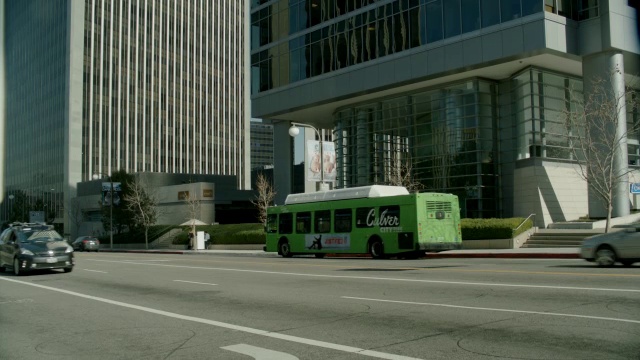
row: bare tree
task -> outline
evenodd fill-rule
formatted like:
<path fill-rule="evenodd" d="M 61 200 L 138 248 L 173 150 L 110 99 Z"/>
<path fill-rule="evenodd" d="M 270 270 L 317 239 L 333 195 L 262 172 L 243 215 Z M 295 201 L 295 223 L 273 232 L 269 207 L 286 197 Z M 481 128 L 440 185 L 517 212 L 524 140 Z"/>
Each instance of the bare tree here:
<path fill-rule="evenodd" d="M 621 124 L 626 118 L 625 113 L 638 110 L 638 91 L 626 86 L 623 92 L 615 88 L 613 79 L 594 78 L 590 94 L 585 95 L 575 94 L 573 89 L 569 89 L 575 106 L 567 102 L 568 108 L 564 110 L 562 115 L 564 119 L 572 156 L 578 166 L 578 175 L 587 182 L 589 188 L 604 204 L 607 212 L 605 233 L 610 230 L 615 189 L 626 184 L 629 173 L 634 170 L 628 167 L 626 152 L 627 138 L 631 135 L 636 135 L 640 129 L 640 123 L 629 123 Z M 620 71 L 616 69 L 611 76 Z"/>
<path fill-rule="evenodd" d="M 66 211 L 69 219 L 75 228 L 76 233 L 78 231 L 80 226 L 83 221 L 84 217 L 79 199 L 75 197 L 70 199 L 68 203 L 65 207 L 65 211 Z"/>
<path fill-rule="evenodd" d="M 198 220 L 200 216 L 201 202 L 198 197 L 187 192 L 184 197 L 184 201 L 187 206 L 188 217 L 187 219 L 192 229 L 191 232 L 193 235 L 193 239 L 190 239 L 191 242 L 195 238 L 196 234 L 196 220 Z M 193 242 L 190 246 L 194 246 Z"/>
<path fill-rule="evenodd" d="M 407 153 L 394 152 L 390 163 L 389 184 L 395 186 L 403 186 L 411 193 L 419 192 L 420 190 L 424 189 L 424 185 L 420 181 L 416 180 L 412 165 L 411 159 Z"/>
<path fill-rule="evenodd" d="M 259 210 L 258 218 L 263 225 L 266 225 L 267 215 L 267 209 L 272 203 L 276 193 L 272 185 L 265 175 L 260 172 L 257 177 L 256 184 L 257 196 L 250 201 Z"/>
<path fill-rule="evenodd" d="M 158 216 L 158 208 L 157 210 L 158 201 L 156 196 L 142 180 L 137 176 L 127 184 L 129 188 L 130 192 L 124 196 L 124 199 L 127 207 L 133 216 L 132 221 L 135 226 L 139 226 L 143 228 L 145 233 L 145 244 L 147 249 L 149 248 L 148 237 L 148 231 L 150 227 L 156 223 Z"/>

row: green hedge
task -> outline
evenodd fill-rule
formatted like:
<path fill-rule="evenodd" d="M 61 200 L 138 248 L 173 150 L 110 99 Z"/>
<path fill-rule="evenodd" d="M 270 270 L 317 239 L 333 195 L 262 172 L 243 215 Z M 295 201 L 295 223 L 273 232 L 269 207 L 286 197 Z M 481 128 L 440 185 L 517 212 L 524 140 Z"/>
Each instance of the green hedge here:
<path fill-rule="evenodd" d="M 461 224 L 462 240 L 505 239 L 512 238 L 528 230 L 533 227 L 533 221 L 529 219 L 516 231 L 514 231 L 526 218 L 512 218 L 500 219 L 492 218 L 490 219 L 462 219 Z"/>
<path fill-rule="evenodd" d="M 145 244 L 145 238 L 144 229 L 137 229 L 131 231 L 113 235 L 113 244 L 123 244 L 136 243 Z M 176 227 L 172 225 L 154 225 L 149 228 L 148 234 L 149 244 L 153 241 L 166 233 Z M 109 235 L 107 234 L 98 237 L 102 244 L 109 244 L 111 240 Z"/>
<path fill-rule="evenodd" d="M 209 232 L 212 244 L 222 244 L 226 245 L 233 244 L 264 244 L 266 240 L 262 224 L 248 223 L 250 224 L 232 224 L 216 225 L 196 226 L 196 231 L 200 231 Z M 188 234 L 191 230 L 191 227 L 182 227 L 182 233 L 178 234 L 172 244 L 181 245 L 186 245 L 188 242 Z"/>
<path fill-rule="evenodd" d="M 516 231 L 513 230 L 520 225 L 524 220 L 524 218 L 518 218 L 494 219 L 462 219 L 461 226 L 462 236 L 463 240 L 505 239 L 514 237 L 528 230 L 533 227 L 533 221 L 530 219 Z M 264 244 L 266 239 L 262 224 L 225 224 L 223 225 L 216 225 L 196 226 L 196 231 L 204 231 L 209 233 L 213 244 L 222 244 L 226 245 L 237 244 Z M 172 228 L 181 228 L 183 231 L 174 238 L 173 244 L 180 245 L 186 245 L 188 241 L 188 234 L 192 227 L 178 226 Z M 150 230 L 149 242 L 156 238 L 152 237 Z M 144 243 L 144 235 L 140 241 Z"/>

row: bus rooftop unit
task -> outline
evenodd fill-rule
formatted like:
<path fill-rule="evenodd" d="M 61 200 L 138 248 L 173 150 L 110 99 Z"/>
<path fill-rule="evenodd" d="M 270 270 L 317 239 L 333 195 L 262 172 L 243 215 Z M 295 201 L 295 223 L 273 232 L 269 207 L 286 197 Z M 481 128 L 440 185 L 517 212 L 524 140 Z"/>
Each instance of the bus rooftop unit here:
<path fill-rule="evenodd" d="M 457 196 L 452 194 L 436 193 L 410 193 L 403 187 L 374 185 L 300 194 L 292 194 L 287 197 L 285 205 L 269 207 L 267 211 L 266 238 L 265 251 L 276 252 L 284 257 L 300 254 L 312 254 L 318 257 L 324 257 L 327 253 L 338 254 L 358 254 L 367 253 L 376 258 L 395 256 L 407 258 L 416 258 L 423 255 L 425 251 L 437 251 L 457 249 L 461 248 L 460 210 Z"/>

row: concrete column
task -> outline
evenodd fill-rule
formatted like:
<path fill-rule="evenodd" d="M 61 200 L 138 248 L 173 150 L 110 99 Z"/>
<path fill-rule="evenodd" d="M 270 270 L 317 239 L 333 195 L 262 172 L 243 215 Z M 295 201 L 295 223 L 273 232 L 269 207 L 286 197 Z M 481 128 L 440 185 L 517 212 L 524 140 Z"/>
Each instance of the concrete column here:
<path fill-rule="evenodd" d="M 619 150 L 615 155 L 613 167 L 616 174 L 625 174 L 628 170 L 627 128 L 625 100 L 624 57 L 622 52 L 610 51 L 589 55 L 583 59 L 583 70 L 584 94 L 585 98 L 595 91 L 596 86 L 606 86 L 611 97 L 620 99 L 621 105 L 619 109 L 616 136 L 624 137 L 619 143 Z M 613 190 L 613 206 L 612 217 L 629 216 L 630 212 L 628 176 L 625 175 Z M 589 217 L 606 217 L 607 213 L 606 205 L 597 196 L 590 187 L 589 192 Z M 594 82 L 597 78 L 605 82 L 597 85 Z"/>
<path fill-rule="evenodd" d="M 290 126 L 289 122 L 282 121 L 280 122 L 274 122 L 273 136 L 274 142 L 274 173 L 273 171 L 274 187 L 276 194 L 274 199 L 275 205 L 283 205 L 287 195 L 291 193 L 292 185 L 293 144 L 293 139 L 288 132 Z"/>

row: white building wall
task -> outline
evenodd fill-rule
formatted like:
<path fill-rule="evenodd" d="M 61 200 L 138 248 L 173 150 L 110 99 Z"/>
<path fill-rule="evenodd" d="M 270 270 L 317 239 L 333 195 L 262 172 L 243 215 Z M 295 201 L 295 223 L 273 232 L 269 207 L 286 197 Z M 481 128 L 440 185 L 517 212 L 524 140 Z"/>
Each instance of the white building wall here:
<path fill-rule="evenodd" d="M 586 182 L 579 175 L 575 165 L 559 163 L 545 162 L 541 165 L 537 165 L 516 169 L 514 175 L 514 216 L 525 217 L 536 213 L 536 225 L 545 229 L 550 223 L 575 220 L 587 215 L 588 203 Z"/>

